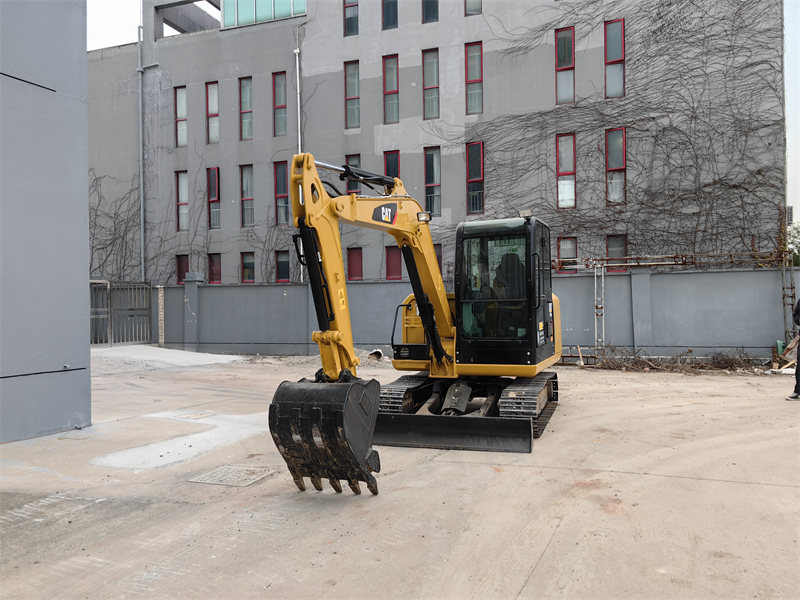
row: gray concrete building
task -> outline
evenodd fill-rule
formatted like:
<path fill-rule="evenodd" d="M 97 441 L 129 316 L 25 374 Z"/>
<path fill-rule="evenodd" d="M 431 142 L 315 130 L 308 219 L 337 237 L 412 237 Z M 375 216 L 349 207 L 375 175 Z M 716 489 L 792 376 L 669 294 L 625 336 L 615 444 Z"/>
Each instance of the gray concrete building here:
<path fill-rule="evenodd" d="M 88 146 L 87 119 L 86 0 L 64 0 L 21 2 L 4 0 L 0 2 L 0 281 L 0 443 L 89 425 L 91 421 L 89 346 L 88 234 L 86 181 Z"/>
<path fill-rule="evenodd" d="M 495 1 L 354 2 L 287 0 L 222 2 L 221 23 L 195 5 L 144 0 L 143 65 L 158 64 L 143 71 L 146 279 L 155 283 L 176 283 L 177 269 L 218 273 L 222 283 L 300 278 L 291 247 L 284 193 L 283 165 L 300 146 L 326 162 L 355 162 L 375 172 L 397 169 L 407 188 L 434 213 L 433 229 L 448 264 L 455 224 L 466 219 L 507 216 L 527 207 L 554 227 L 553 252 L 568 257 L 767 251 L 780 247 L 784 203 L 784 154 L 782 12 L 779 0 L 755 4 L 731 0 L 678 0 L 510 3 Z M 90 52 L 91 203 L 93 217 L 92 274 L 126 280 L 140 271 L 137 208 L 138 192 L 136 45 Z M 345 247 L 360 248 L 364 279 L 386 279 L 386 238 L 372 233 L 344 230 Z M 187 33 L 164 38 L 165 23 Z"/>
<path fill-rule="evenodd" d="M 729 0 L 620 0 L 507 2 L 498 0 L 347 1 L 333 0 L 223 0 L 218 15 L 195 4 L 144 0 L 140 64 L 136 44 L 89 52 L 91 275 L 111 279 L 146 279 L 156 285 L 178 285 L 186 272 L 203 272 L 210 284 L 240 285 L 301 282 L 302 273 L 294 254 L 286 188 L 285 165 L 300 148 L 331 164 L 350 163 L 370 171 L 400 174 L 407 188 L 433 216 L 432 229 L 446 280 L 453 276 L 455 226 L 464 220 L 510 216 L 525 208 L 552 226 L 552 255 L 566 261 L 577 258 L 780 251 L 785 214 L 785 151 L 782 2 Z M 364 281 L 402 280 L 405 274 L 392 249 L 394 240 L 372 231 L 342 228 L 349 278 Z M 139 192 L 145 201 L 144 270 L 140 261 Z M 139 179 L 138 117 L 143 121 L 142 186 Z M 141 64 L 143 112 L 138 116 L 137 67 Z"/>

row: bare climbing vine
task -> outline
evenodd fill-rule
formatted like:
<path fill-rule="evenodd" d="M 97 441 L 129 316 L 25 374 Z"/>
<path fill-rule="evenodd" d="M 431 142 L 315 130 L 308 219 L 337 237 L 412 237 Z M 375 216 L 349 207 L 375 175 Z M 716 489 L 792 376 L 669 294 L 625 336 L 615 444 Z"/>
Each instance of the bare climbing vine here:
<path fill-rule="evenodd" d="M 784 141 L 781 0 L 654 0 L 643 4 L 640 0 L 586 0 L 579 2 L 561 2 L 533 7 L 535 27 L 504 28 L 497 22 L 490 23 L 499 41 L 504 42 L 503 60 L 522 62 L 531 55 L 552 57 L 554 30 L 574 26 L 577 61 L 590 38 L 602 40 L 604 21 L 625 18 L 626 97 L 607 100 L 602 88 L 569 104 L 496 118 L 469 126 L 465 132 L 445 126 L 434 130 L 447 144 L 460 145 L 474 141 L 484 141 L 485 218 L 507 216 L 527 207 L 552 227 L 554 250 L 556 236 L 577 237 L 579 256 L 606 256 L 606 235 L 627 234 L 629 255 L 763 251 L 783 248 Z M 626 127 L 627 149 L 626 203 L 614 206 L 606 205 L 605 172 L 605 130 Z M 577 175 L 577 206 L 573 209 L 558 209 L 556 193 L 556 135 L 576 133 Z M 602 71 L 595 76 L 602 82 Z"/>

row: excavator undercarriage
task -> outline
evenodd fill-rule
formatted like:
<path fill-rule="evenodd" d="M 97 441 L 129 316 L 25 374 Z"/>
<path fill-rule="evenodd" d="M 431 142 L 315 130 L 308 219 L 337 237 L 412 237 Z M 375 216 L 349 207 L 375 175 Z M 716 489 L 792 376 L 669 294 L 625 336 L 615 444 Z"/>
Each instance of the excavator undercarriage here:
<path fill-rule="evenodd" d="M 447 449 L 528 453 L 532 451 L 533 440 L 541 435 L 555 409 L 558 398 L 558 382 L 556 372 L 544 372 L 532 378 L 481 378 L 459 379 L 455 381 L 432 379 L 425 373 L 404 376 L 389 384 L 381 386 L 379 411 L 373 443 L 386 446 L 429 447 Z"/>

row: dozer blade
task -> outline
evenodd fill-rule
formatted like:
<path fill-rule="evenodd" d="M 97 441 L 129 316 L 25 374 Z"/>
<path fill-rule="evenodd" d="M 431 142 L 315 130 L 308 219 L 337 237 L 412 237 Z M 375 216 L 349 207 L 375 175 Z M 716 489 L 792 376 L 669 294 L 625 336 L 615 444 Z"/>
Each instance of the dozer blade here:
<path fill-rule="evenodd" d="M 532 453 L 534 432 L 532 419 L 528 418 L 514 419 L 510 418 L 420 415 L 400 413 L 393 414 L 383 413 L 378 415 L 374 439 L 376 445 L 482 451 Z"/>
<path fill-rule="evenodd" d="M 273 440 L 286 463 L 298 488 L 305 492 L 304 478 L 308 477 L 317 490 L 322 491 L 321 479 L 327 479 L 337 493 L 342 491 L 340 480 L 346 481 L 354 493 L 361 494 L 359 482 L 364 481 L 372 494 L 378 495 L 377 481 L 371 473 L 381 471 L 378 453 L 372 449 L 372 440 L 379 404 L 380 384 L 375 380 L 354 380 L 346 383 L 283 382 L 276 391 L 269 409 L 269 425 Z"/>

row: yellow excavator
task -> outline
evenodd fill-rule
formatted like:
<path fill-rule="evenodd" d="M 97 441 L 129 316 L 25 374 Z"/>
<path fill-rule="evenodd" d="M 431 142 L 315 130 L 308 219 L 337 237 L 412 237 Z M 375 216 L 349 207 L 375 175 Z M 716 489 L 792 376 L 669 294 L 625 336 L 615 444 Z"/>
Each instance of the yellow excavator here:
<path fill-rule="evenodd" d="M 297 254 L 308 273 L 319 330 L 311 334 L 319 349 L 323 366 L 312 379 L 281 383 L 268 410 L 271 434 L 299 489 L 304 490 L 306 476 L 319 491 L 325 478 L 338 493 L 344 479 L 357 494 L 363 481 L 374 495 L 379 493 L 374 473 L 380 471 L 380 459 L 372 444 L 485 451 L 532 452 L 533 439 L 541 434 L 557 404 L 558 388 L 556 373 L 544 371 L 561 358 L 559 298 L 552 294 L 549 227 L 529 214 L 503 219 L 465 222 L 457 226 L 454 293 L 446 293 L 429 227 L 431 216 L 407 193 L 400 179 L 318 162 L 308 153 L 295 155 L 291 161 L 290 186 Z M 414 372 L 385 385 L 357 378 L 358 359 L 354 347 L 339 224 L 355 225 L 392 234 L 401 250 L 413 293 L 396 306 L 392 335 L 393 365 L 397 370 Z M 377 195 L 341 194 L 332 182 L 322 182 L 318 168 L 337 173 L 340 180 L 357 182 L 376 191 Z M 394 343 L 399 319 L 402 342 Z"/>

